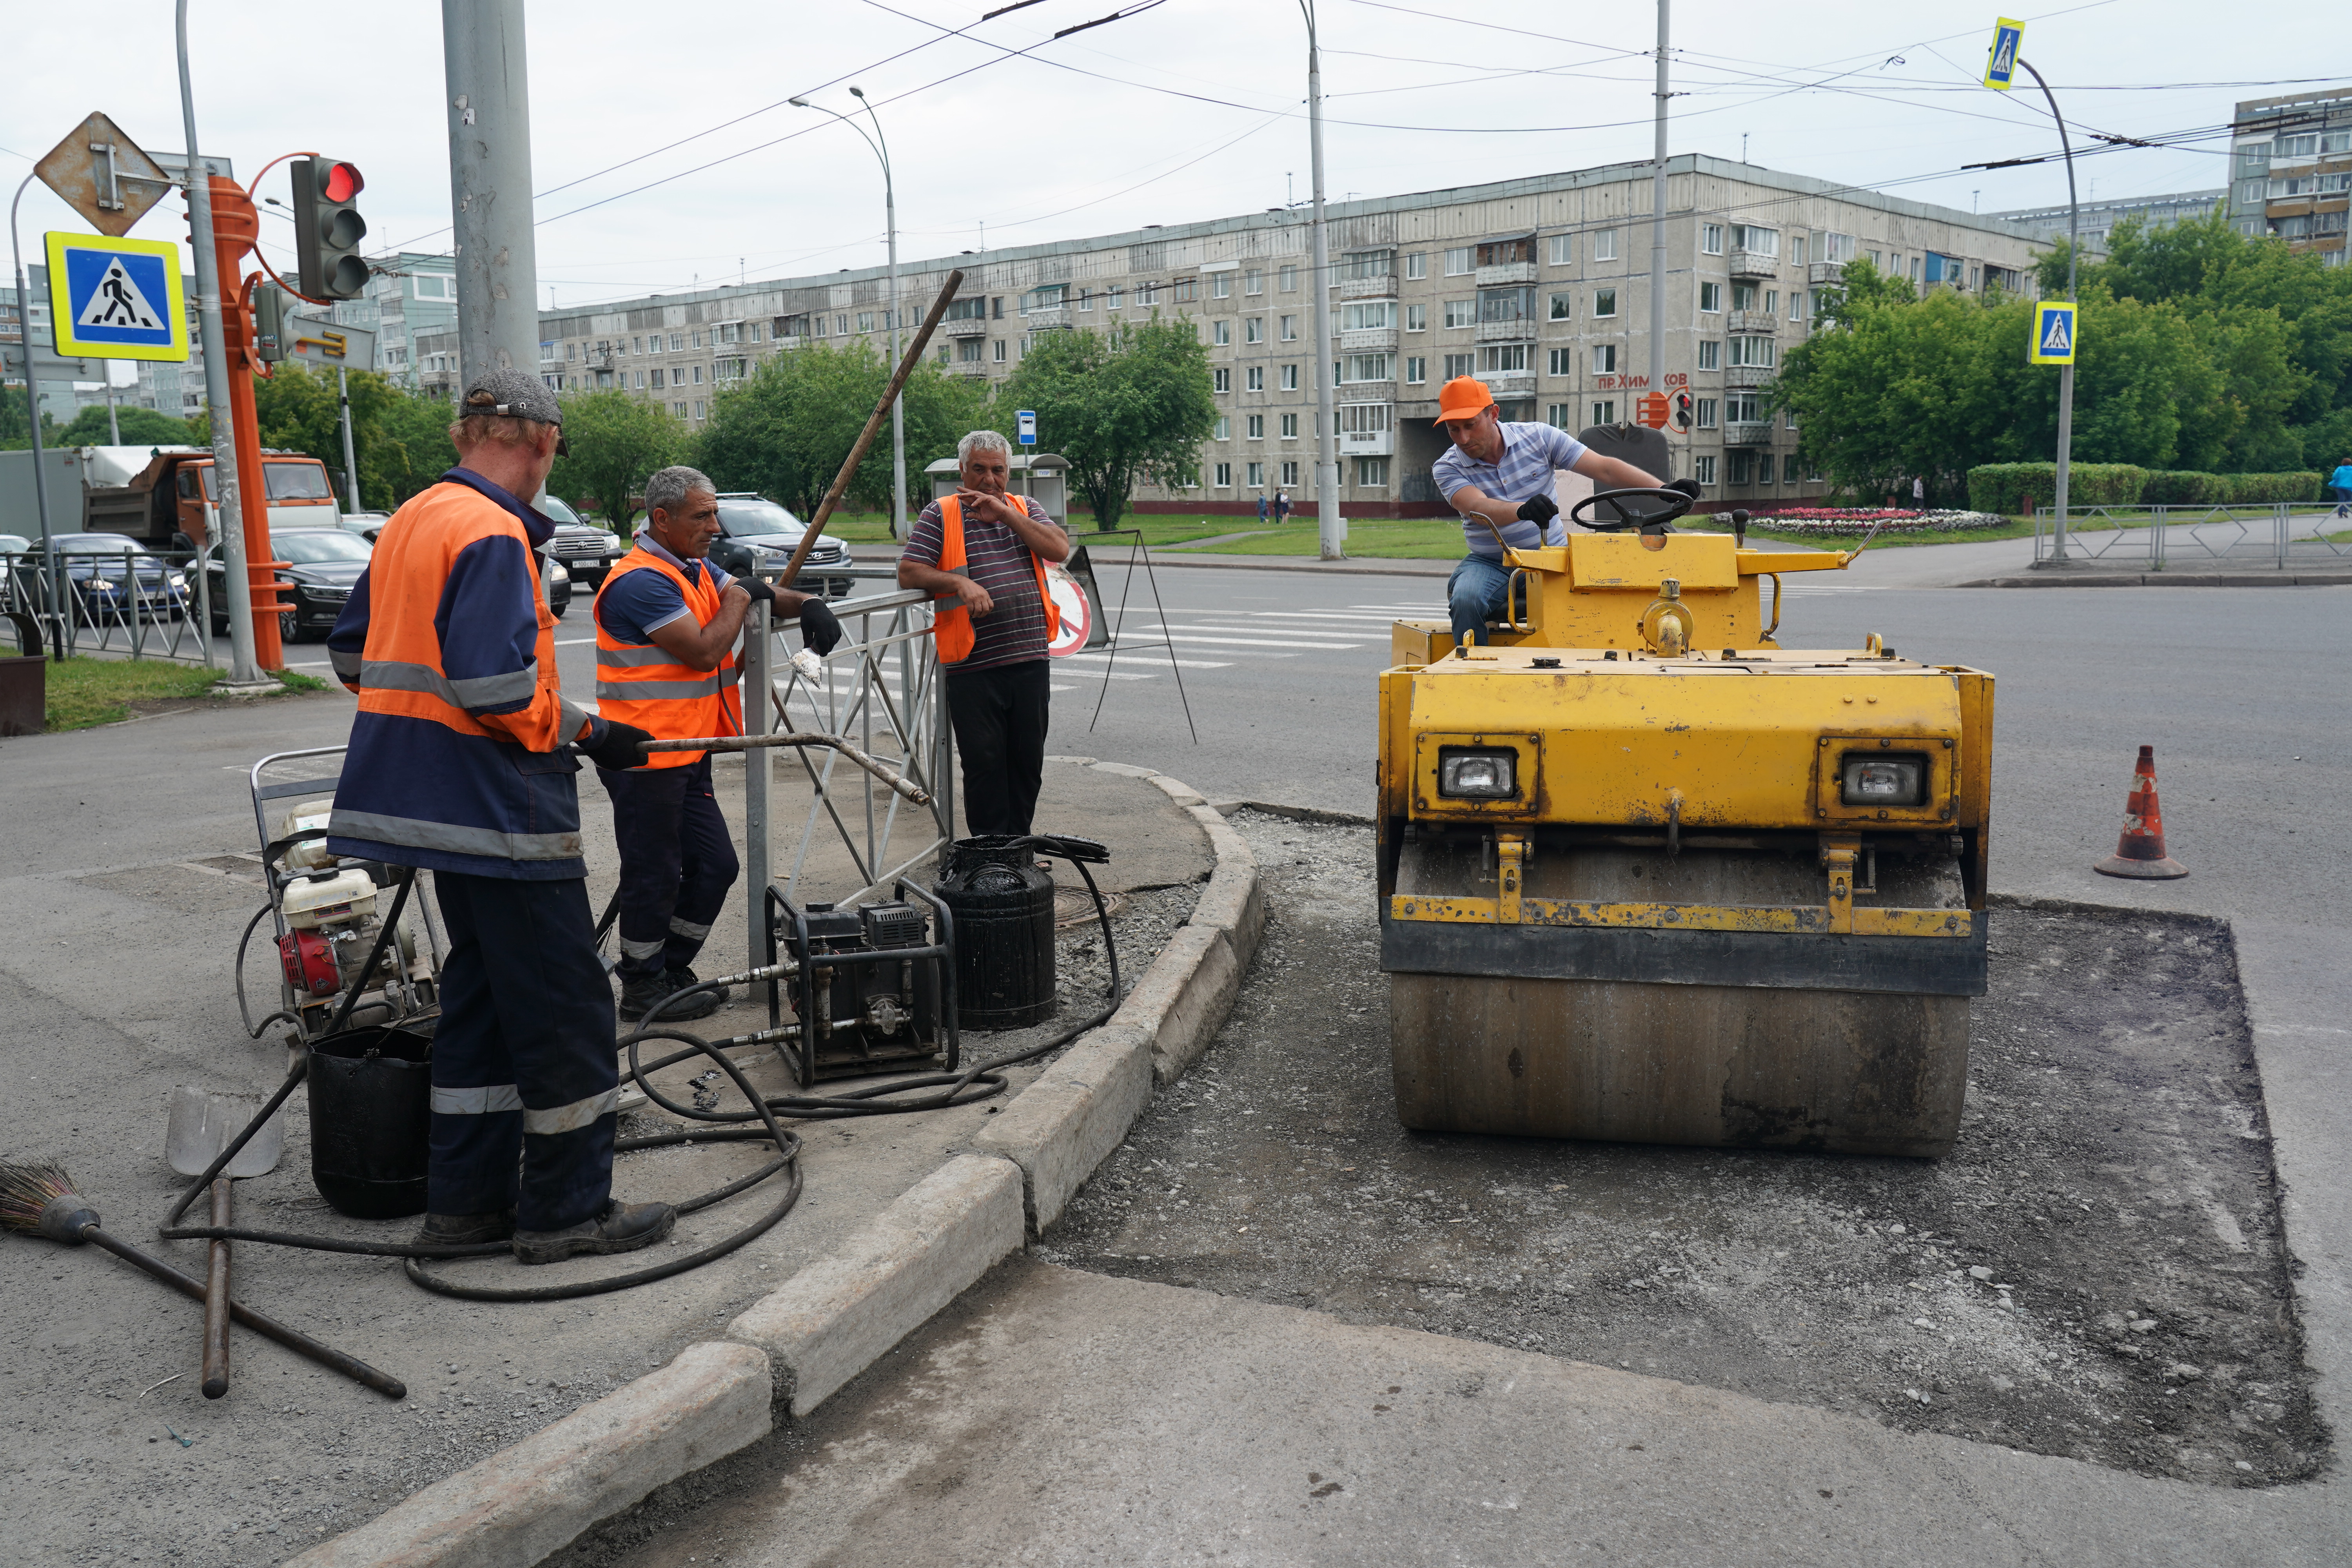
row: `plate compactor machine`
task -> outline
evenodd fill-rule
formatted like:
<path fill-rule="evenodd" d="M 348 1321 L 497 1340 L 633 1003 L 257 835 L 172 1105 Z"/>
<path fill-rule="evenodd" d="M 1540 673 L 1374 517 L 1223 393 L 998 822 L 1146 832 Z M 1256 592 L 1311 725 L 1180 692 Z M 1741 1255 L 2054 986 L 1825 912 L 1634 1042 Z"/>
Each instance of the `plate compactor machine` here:
<path fill-rule="evenodd" d="M 1842 569 L 1860 552 L 1751 551 L 1738 535 L 1675 531 L 1690 501 L 1676 491 L 1638 489 L 1589 497 L 1570 515 L 1591 528 L 1559 546 L 1511 551 L 1513 616 L 1486 647 L 1454 647 L 1444 623 L 1399 622 L 1380 691 L 1380 889 L 1398 1114 L 1415 1130 L 1938 1157 L 1952 1147 L 1963 1110 L 1971 1003 L 1987 977 L 1985 891 L 1993 679 L 1980 670 L 1902 659 L 1874 634 L 1861 651 L 1785 651 L 1775 643 L 1782 574 Z M 1763 579 L 1773 580 L 1770 624 L 1760 605 Z"/>

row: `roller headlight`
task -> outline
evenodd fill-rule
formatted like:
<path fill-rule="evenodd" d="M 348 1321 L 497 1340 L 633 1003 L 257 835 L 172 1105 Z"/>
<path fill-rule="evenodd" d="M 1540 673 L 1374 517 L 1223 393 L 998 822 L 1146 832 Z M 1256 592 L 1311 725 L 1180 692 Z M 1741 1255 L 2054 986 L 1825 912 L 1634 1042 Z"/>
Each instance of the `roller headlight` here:
<path fill-rule="evenodd" d="M 1459 799 L 1512 799 L 1518 795 L 1516 778 L 1517 754 L 1512 751 L 1447 747 L 1441 750 L 1438 766 L 1439 795 L 1444 797 Z"/>
<path fill-rule="evenodd" d="M 1927 763 L 1924 755 L 1905 754 L 1849 753 L 1843 758 L 1841 801 L 1850 806 L 1916 806 L 1923 804 Z"/>

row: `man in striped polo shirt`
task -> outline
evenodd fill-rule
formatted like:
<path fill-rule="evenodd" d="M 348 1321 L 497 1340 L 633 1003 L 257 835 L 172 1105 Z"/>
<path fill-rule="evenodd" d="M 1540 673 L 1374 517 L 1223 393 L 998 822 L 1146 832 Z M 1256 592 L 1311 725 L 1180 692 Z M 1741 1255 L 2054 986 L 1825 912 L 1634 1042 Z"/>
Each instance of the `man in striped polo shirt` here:
<path fill-rule="evenodd" d="M 1468 554 L 1449 577 L 1448 595 L 1453 637 L 1457 647 L 1467 633 L 1481 646 L 1488 641 L 1486 623 L 1504 615 L 1510 576 L 1496 532 L 1515 550 L 1565 543 L 1566 531 L 1552 496 L 1558 469 L 1570 469 L 1592 479 L 1597 489 L 1660 489 L 1663 481 L 1620 459 L 1592 452 L 1563 431 L 1545 424 L 1501 421 L 1489 387 L 1473 376 L 1462 376 L 1444 384 L 1436 423 L 1454 443 L 1433 466 L 1433 478 L 1442 496 L 1462 515 Z M 1696 486 L 1685 479 L 1675 485 L 1696 495 Z"/>
<path fill-rule="evenodd" d="M 936 607 L 935 631 L 955 741 L 961 752 L 964 816 L 973 836 L 1028 835 L 1041 783 L 1049 715 L 1048 648 L 1057 619 L 1045 590 L 1045 563 L 1065 561 L 1072 549 L 1066 534 L 1032 500 L 1006 494 L 1011 444 L 998 432 L 979 429 L 959 442 L 961 488 L 956 495 L 934 501 L 922 510 L 897 568 L 898 584 L 950 601 Z"/>

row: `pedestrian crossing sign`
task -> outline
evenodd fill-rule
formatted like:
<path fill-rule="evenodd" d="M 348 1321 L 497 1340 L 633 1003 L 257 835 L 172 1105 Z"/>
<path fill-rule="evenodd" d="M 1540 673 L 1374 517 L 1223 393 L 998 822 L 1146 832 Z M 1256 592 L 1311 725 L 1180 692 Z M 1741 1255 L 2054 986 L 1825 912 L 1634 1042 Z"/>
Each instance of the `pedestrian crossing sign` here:
<path fill-rule="evenodd" d="M 2004 91 L 2011 88 L 2016 71 L 2023 26 L 2021 21 L 1999 17 L 1993 40 L 1990 48 L 1984 83 L 1986 87 Z"/>
<path fill-rule="evenodd" d="M 181 269 L 181 247 L 175 242 L 53 232 L 46 236 L 50 299 L 58 351 L 61 356 L 181 362 L 190 357 Z"/>
<path fill-rule="evenodd" d="M 2071 301 L 2041 301 L 2036 304 L 2033 342 L 2029 358 L 2032 364 L 2074 364 L 2077 338 L 2077 304 Z"/>

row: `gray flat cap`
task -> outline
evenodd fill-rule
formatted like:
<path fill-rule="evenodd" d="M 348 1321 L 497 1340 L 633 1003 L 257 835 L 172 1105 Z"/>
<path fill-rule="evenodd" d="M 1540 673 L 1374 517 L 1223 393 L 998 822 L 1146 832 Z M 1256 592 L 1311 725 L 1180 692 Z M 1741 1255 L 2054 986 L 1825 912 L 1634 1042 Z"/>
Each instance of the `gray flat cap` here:
<path fill-rule="evenodd" d="M 488 414 L 517 417 L 559 426 L 562 423 L 561 408 L 555 395 L 536 375 L 514 369 L 495 369 L 473 378 L 467 385 L 462 407 L 464 415 Z"/>

